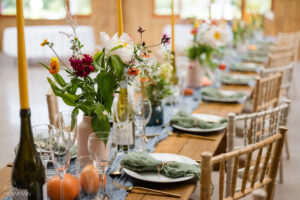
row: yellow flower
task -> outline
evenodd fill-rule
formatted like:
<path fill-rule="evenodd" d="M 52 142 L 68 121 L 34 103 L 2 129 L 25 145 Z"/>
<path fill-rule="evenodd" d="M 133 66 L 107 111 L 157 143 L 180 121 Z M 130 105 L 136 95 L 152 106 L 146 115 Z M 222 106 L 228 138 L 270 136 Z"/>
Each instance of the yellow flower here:
<path fill-rule="evenodd" d="M 197 21 L 195 21 L 194 26 L 194 28 L 198 28 L 199 26 L 199 22 Z"/>
<path fill-rule="evenodd" d="M 220 32 L 215 32 L 214 34 L 214 38 L 217 40 L 218 40 L 222 37 L 221 36 Z"/>
<path fill-rule="evenodd" d="M 159 76 L 166 81 L 169 82 L 170 79 L 172 74 L 173 68 L 173 66 L 169 63 L 163 63 L 162 65 L 161 63 Z"/>
<path fill-rule="evenodd" d="M 52 74 L 57 74 L 59 71 L 59 62 L 57 57 L 52 57 L 51 59 L 49 72 Z"/>
<path fill-rule="evenodd" d="M 48 45 L 48 40 L 46 39 L 40 44 L 42 47 L 45 46 L 47 43 Z"/>

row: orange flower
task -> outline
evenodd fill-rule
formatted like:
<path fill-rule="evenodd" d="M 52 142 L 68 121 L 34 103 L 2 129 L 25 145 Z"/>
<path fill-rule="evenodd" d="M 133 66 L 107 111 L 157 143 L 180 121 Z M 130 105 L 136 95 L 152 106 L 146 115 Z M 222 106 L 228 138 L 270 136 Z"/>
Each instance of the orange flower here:
<path fill-rule="evenodd" d="M 135 75 L 135 76 L 139 74 L 139 69 L 137 68 L 133 68 L 132 66 L 132 68 L 128 70 L 128 75 Z"/>
<path fill-rule="evenodd" d="M 46 39 L 40 44 L 42 47 L 45 46 L 47 43 L 48 45 L 48 40 Z"/>
<path fill-rule="evenodd" d="M 197 34 L 198 30 L 197 28 L 194 28 L 189 32 L 193 35 Z"/>
<path fill-rule="evenodd" d="M 147 77 L 139 79 L 143 82 L 147 82 L 148 80 L 148 78 Z"/>
<path fill-rule="evenodd" d="M 213 25 L 217 25 L 217 21 L 216 20 L 212 20 L 211 23 Z"/>
<path fill-rule="evenodd" d="M 52 74 L 57 74 L 59 71 L 59 65 L 58 58 L 56 57 L 52 57 L 51 59 L 49 72 Z"/>
<path fill-rule="evenodd" d="M 150 58 L 150 54 L 148 54 L 142 53 L 141 56 L 143 58 Z"/>

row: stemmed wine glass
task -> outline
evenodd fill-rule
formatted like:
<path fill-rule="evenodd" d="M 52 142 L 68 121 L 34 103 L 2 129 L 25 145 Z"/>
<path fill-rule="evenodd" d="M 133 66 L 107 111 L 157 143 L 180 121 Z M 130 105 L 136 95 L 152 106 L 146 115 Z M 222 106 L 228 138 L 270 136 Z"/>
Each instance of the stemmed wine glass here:
<path fill-rule="evenodd" d="M 119 139 L 118 144 L 116 144 L 121 146 L 117 147 L 122 152 L 127 153 L 125 152 L 129 150 L 129 139 L 127 134 L 128 130 L 129 119 L 130 109 L 130 103 L 128 99 L 124 100 L 118 101 L 114 104 L 113 110 L 115 119 L 116 120 L 115 127 L 115 132 L 118 133 L 116 137 L 116 139 L 117 140 Z M 119 138 L 118 139 L 117 137 L 119 136 Z"/>
<path fill-rule="evenodd" d="M 47 124 L 42 124 L 38 125 L 32 126 L 32 131 L 35 145 L 37 152 L 38 152 L 43 164 L 45 170 L 45 174 L 47 174 L 47 165 L 50 159 L 50 139 L 49 135 L 52 134 L 57 134 L 57 130 L 55 126 Z M 47 191 L 45 186 L 43 189 L 43 195 L 44 199 L 47 199 Z"/>
<path fill-rule="evenodd" d="M 108 196 L 105 189 L 107 188 L 105 187 L 106 181 L 106 171 L 111 165 L 114 159 L 115 158 L 113 154 L 114 154 L 113 150 L 111 147 L 112 140 L 111 139 L 112 133 L 110 132 L 96 132 L 91 134 L 90 133 L 88 140 L 88 148 L 89 156 L 92 161 L 94 165 L 97 169 L 99 173 L 100 177 L 100 183 L 99 185 L 100 189 L 100 193 L 97 194 L 97 199 L 103 199 L 103 198 Z"/>
<path fill-rule="evenodd" d="M 63 111 L 58 113 L 59 129 L 59 131 L 55 132 L 49 132 L 49 137 L 50 137 L 49 141 L 50 145 L 49 144 L 52 159 L 53 163 L 58 175 L 59 175 L 60 179 L 63 179 L 65 174 L 69 167 L 70 163 L 71 155 L 71 151 L 76 139 L 77 133 L 77 115 L 73 113 L 71 112 L 73 111 Z M 64 196 L 63 191 L 63 181 L 61 181 L 61 194 L 62 200 Z"/>
<path fill-rule="evenodd" d="M 145 149 L 145 141 L 146 137 L 145 132 L 145 128 L 149 121 L 150 120 L 152 111 L 151 102 L 147 99 L 140 97 L 134 102 L 133 106 L 134 120 L 137 127 L 140 133 L 141 143 L 141 148 L 138 147 L 135 149 L 144 151 Z"/>

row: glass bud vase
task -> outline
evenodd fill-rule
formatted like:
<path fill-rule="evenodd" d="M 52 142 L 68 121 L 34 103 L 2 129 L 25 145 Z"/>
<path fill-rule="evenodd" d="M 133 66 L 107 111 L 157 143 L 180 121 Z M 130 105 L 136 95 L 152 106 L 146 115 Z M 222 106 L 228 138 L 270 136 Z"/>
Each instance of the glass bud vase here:
<path fill-rule="evenodd" d="M 135 138 L 135 131 L 134 126 L 133 113 L 131 103 L 131 96 L 129 95 L 127 87 L 123 87 L 125 88 L 120 89 L 120 93 L 116 94 L 114 101 L 114 108 L 119 110 L 113 112 L 114 119 L 113 121 L 114 135 L 112 138 L 112 144 L 116 146 L 118 151 L 123 151 L 128 152 L 129 149 L 134 148 Z M 128 118 L 126 121 L 125 127 L 120 128 L 117 118 L 116 114 L 119 113 L 119 115 L 123 113 L 124 114 L 123 112 L 130 112 L 128 113 L 127 114 Z"/>
<path fill-rule="evenodd" d="M 148 124 L 146 125 L 149 126 L 155 126 L 162 125 L 163 123 L 164 110 L 163 109 L 162 102 L 159 102 L 159 103 L 152 105 L 152 112 L 150 120 Z"/>

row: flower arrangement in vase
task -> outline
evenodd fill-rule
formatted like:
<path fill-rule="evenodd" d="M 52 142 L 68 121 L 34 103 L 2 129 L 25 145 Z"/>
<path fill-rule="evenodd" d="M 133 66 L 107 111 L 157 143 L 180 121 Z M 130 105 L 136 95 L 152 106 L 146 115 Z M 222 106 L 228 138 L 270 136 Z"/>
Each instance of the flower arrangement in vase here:
<path fill-rule="evenodd" d="M 163 111 L 162 100 L 171 95 L 172 93 L 170 89 L 171 84 L 171 80 L 173 67 L 169 62 L 166 62 L 161 64 L 157 62 L 157 70 L 151 74 L 152 77 L 156 83 L 151 85 L 147 86 L 145 91 L 146 95 L 146 97 L 150 100 L 152 108 L 152 114 L 150 120 L 148 124 L 150 126 L 155 125 L 159 125 L 163 124 Z"/>
<path fill-rule="evenodd" d="M 187 73 L 187 86 L 190 87 L 197 88 L 202 85 L 201 81 L 201 77 L 204 73 L 203 72 L 203 67 L 206 73 L 210 78 L 212 75 L 210 69 L 213 70 L 219 65 L 213 59 L 213 55 L 218 53 L 222 48 L 224 48 L 231 39 L 232 35 L 230 31 L 228 31 L 226 22 L 222 21 L 219 23 L 216 21 L 212 21 L 209 23 L 204 20 L 199 20 L 193 19 L 191 22 L 192 27 L 191 34 L 193 35 L 193 39 L 190 46 L 185 51 L 186 55 L 190 60 L 190 64 Z"/>
<path fill-rule="evenodd" d="M 66 21 L 72 28 L 73 34 L 63 33 L 70 39 L 72 54 L 69 60 L 69 65 L 65 64 L 55 52 L 55 44 L 45 39 L 40 46 L 47 46 L 53 51 L 56 57 L 51 59 L 50 66 L 40 63 L 43 66 L 52 74 L 53 79 L 48 77 L 47 79 L 55 95 L 59 97 L 68 105 L 72 107 L 74 115 L 78 115 L 80 109 L 84 114 L 84 116 L 89 117 L 91 126 L 90 130 L 94 132 L 110 132 L 109 114 L 111 114 L 112 106 L 114 99 L 114 94 L 118 93 L 135 79 L 137 75 L 142 78 L 148 77 L 148 71 L 151 71 L 153 66 L 149 59 L 150 50 L 142 40 L 142 36 L 140 43 L 136 44 L 128 34 L 124 33 L 119 37 L 117 33 L 111 38 L 104 32 L 100 32 L 100 38 L 101 44 L 98 51 L 93 56 L 81 53 L 84 46 L 80 41 L 76 34 L 77 20 L 67 11 Z M 171 40 L 165 34 L 158 45 L 167 43 Z M 69 81 L 67 81 L 60 75 L 60 68 L 68 74 Z M 139 27 L 138 31 L 142 34 L 145 30 Z"/>

